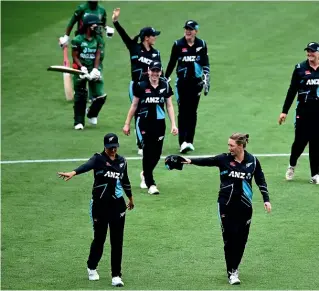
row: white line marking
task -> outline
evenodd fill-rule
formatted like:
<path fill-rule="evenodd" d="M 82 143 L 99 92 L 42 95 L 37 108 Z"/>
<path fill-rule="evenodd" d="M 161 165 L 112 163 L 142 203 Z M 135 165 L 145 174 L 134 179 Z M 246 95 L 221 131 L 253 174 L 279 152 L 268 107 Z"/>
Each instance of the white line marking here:
<path fill-rule="evenodd" d="M 56 159 L 36 160 L 20 160 L 4 161 L 0 161 L 0 164 L 14 164 L 33 163 L 47 163 L 68 162 L 76 162 L 87 161 L 90 159 L 88 158 L 78 158 L 76 159 Z M 255 156 L 260 157 L 287 157 L 291 155 L 289 154 L 254 154 Z M 184 155 L 184 157 L 191 158 L 198 158 L 211 157 L 215 155 L 213 155 Z M 142 159 L 142 157 L 126 157 L 127 160 L 138 160 Z M 308 153 L 303 153 L 302 156 L 308 156 Z M 165 156 L 161 156 L 161 159 L 165 159 Z"/>

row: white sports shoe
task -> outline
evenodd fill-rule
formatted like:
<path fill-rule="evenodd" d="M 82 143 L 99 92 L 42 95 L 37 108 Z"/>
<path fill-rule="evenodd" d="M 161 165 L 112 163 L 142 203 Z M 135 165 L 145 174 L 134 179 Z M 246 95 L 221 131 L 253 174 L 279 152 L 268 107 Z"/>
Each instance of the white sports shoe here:
<path fill-rule="evenodd" d="M 113 277 L 112 280 L 112 286 L 121 287 L 123 287 L 124 286 L 124 282 L 122 280 L 118 275 L 117 277 Z"/>
<path fill-rule="evenodd" d="M 293 179 L 295 172 L 295 167 L 289 166 L 287 169 L 285 177 L 287 178 L 285 179 L 289 181 Z"/>
<path fill-rule="evenodd" d="M 148 193 L 152 195 L 156 195 L 160 193 L 158 189 L 155 185 L 151 185 L 149 188 Z"/>
<path fill-rule="evenodd" d="M 188 143 L 188 148 L 191 150 L 189 151 L 194 151 L 195 149 L 192 143 Z"/>
<path fill-rule="evenodd" d="M 191 150 L 191 148 L 190 148 L 188 143 L 187 142 L 183 142 L 180 148 L 180 153 L 185 153 Z"/>
<path fill-rule="evenodd" d="M 79 130 L 83 130 L 84 128 L 83 124 L 80 123 L 76 125 L 75 124 L 74 129 Z"/>
<path fill-rule="evenodd" d="M 97 117 L 91 117 L 93 118 L 88 118 L 88 122 L 93 125 L 97 125 L 98 119 L 97 121 Z"/>
<path fill-rule="evenodd" d="M 238 270 L 233 270 L 232 274 L 231 272 L 230 275 L 229 280 L 229 284 L 234 285 L 239 285 L 241 281 L 240 280 L 238 276 L 239 276 Z"/>
<path fill-rule="evenodd" d="M 87 268 L 88 273 L 88 277 L 90 281 L 95 281 L 99 280 L 99 274 L 98 274 L 96 269 L 94 270 L 90 270 L 92 269 Z"/>
<path fill-rule="evenodd" d="M 143 156 L 143 149 L 138 149 L 138 153 L 137 151 L 138 155 Z"/>
<path fill-rule="evenodd" d="M 140 174 L 141 181 L 140 186 L 141 189 L 148 189 L 147 184 L 146 186 L 144 175 L 143 174 L 143 170 Z"/>
<path fill-rule="evenodd" d="M 318 174 L 314 176 L 310 179 L 310 183 L 315 184 L 319 184 L 319 174 Z"/>

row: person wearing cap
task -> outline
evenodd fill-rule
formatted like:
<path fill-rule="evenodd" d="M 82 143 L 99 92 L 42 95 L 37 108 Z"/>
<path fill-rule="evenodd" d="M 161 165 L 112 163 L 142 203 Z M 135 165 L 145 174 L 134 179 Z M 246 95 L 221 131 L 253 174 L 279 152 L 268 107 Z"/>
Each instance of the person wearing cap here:
<path fill-rule="evenodd" d="M 154 179 L 153 172 L 161 156 L 166 129 L 164 104 L 165 105 L 171 122 L 171 133 L 176 136 L 178 132 L 175 122 L 175 115 L 171 97 L 173 94 L 172 89 L 168 82 L 160 78 L 162 67 L 161 63 L 157 61 L 152 61 L 149 66 L 148 74 L 150 79 L 135 83 L 133 89 L 133 100 L 127 116 L 123 130 L 125 135 L 130 135 L 130 124 L 133 117 L 137 112 L 136 125 L 136 130 L 139 141 L 143 149 L 143 157 L 142 162 L 143 170 L 140 175 L 141 177 L 141 182 L 140 187 L 143 189 L 148 189 L 148 194 L 160 194 Z"/>
<path fill-rule="evenodd" d="M 201 158 L 183 158 L 179 156 L 170 156 L 166 158 L 165 165 L 170 169 L 182 169 L 181 164 L 187 165 L 188 164 L 204 167 L 218 167 L 220 172 L 220 188 L 218 198 L 218 216 L 220 221 L 224 246 L 224 251 L 228 281 L 232 285 L 237 285 L 241 283 L 239 276 L 239 268 L 246 246 L 249 234 L 253 210 L 252 201 L 253 196 L 252 185 L 252 180 L 254 179 L 262 195 L 265 210 L 270 214 L 272 207 L 270 201 L 266 180 L 259 161 L 255 156 L 246 151 L 249 135 L 241 133 L 233 133 L 228 140 L 228 147 L 229 153 L 223 153 L 213 157 Z"/>
<path fill-rule="evenodd" d="M 280 125 L 286 120 L 287 115 L 297 93 L 297 105 L 295 119 L 295 135 L 291 150 L 289 165 L 286 172 L 286 180 L 292 180 L 294 177 L 296 164 L 298 160 L 308 143 L 309 143 L 309 152 L 310 170 L 311 174 L 310 183 L 319 184 L 319 136 L 318 132 L 319 118 L 319 43 L 310 41 L 304 50 L 306 51 L 307 60 L 297 64 L 293 72 L 289 89 L 278 121 Z"/>
<path fill-rule="evenodd" d="M 210 87 L 210 69 L 209 60 L 207 52 L 207 45 L 204 40 L 197 38 L 197 34 L 199 27 L 198 23 L 193 20 L 187 20 L 184 26 L 184 37 L 175 41 L 173 45 L 169 62 L 166 70 L 165 77 L 168 79 L 173 71 L 177 62 L 176 75 L 177 73 L 176 88 L 176 94 L 179 113 L 178 114 L 179 141 L 180 151 L 182 153 L 194 150 L 194 139 L 197 120 L 197 110 L 202 90 L 204 87 L 204 95 L 207 95 Z"/>
<path fill-rule="evenodd" d="M 77 36 L 82 30 L 84 22 L 84 18 L 89 14 L 96 15 L 101 21 L 101 25 L 97 31 L 98 34 L 102 36 L 103 29 L 102 28 L 103 26 L 107 38 L 112 38 L 114 32 L 114 28 L 107 26 L 107 16 L 106 11 L 98 2 L 100 1 L 87 1 L 84 3 L 79 5 L 74 12 L 73 15 L 68 24 L 65 31 L 65 35 L 59 38 L 59 44 L 61 47 L 63 49 L 69 45 L 70 35 L 73 28 L 76 23 L 78 28 L 75 30 L 75 36 Z M 90 91 L 89 97 L 89 101 L 92 102 L 93 98 Z M 103 59 L 103 53 L 102 56 Z"/>
<path fill-rule="evenodd" d="M 58 172 L 59 176 L 67 181 L 76 176 L 92 170 L 94 171 L 94 182 L 92 192 L 92 198 L 90 204 L 90 214 L 93 225 L 94 233 L 94 237 L 91 245 L 90 252 L 87 263 L 88 278 L 93 281 L 99 279 L 99 275 L 97 271 L 98 264 L 102 256 L 108 228 L 110 228 L 111 259 L 112 285 L 122 287 L 124 284 L 121 278 L 122 275 L 121 270 L 123 241 L 126 209 L 131 210 L 134 208 L 134 204 L 130 181 L 128 176 L 127 163 L 125 158 L 117 154 L 117 150 L 119 146 L 118 136 L 113 133 L 110 133 L 104 136 L 104 150 L 100 153 L 94 154 L 87 162 L 70 172 Z M 126 205 L 123 195 L 123 189 L 128 199 L 128 204 Z"/>
<path fill-rule="evenodd" d="M 106 100 L 107 95 L 104 91 L 103 70 L 104 39 L 97 33 L 98 28 L 101 23 L 100 19 L 96 15 L 90 14 L 84 17 L 82 29 L 78 35 L 71 41 L 72 46 L 73 68 L 81 70 L 84 75 L 74 75 L 73 79 L 74 91 L 74 128 L 77 130 L 83 130 L 85 125 L 85 113 L 91 125 L 96 125 L 98 120 L 98 115 Z M 93 99 L 91 106 L 86 110 L 87 97 L 88 93 L 86 88 L 87 82 Z"/>
<path fill-rule="evenodd" d="M 119 24 L 120 8 L 116 8 L 113 12 L 112 19 L 115 27 L 122 39 L 124 43 L 129 51 L 130 55 L 131 69 L 131 80 L 129 84 L 129 96 L 131 103 L 133 99 L 133 83 L 148 79 L 148 68 L 151 62 L 152 61 L 156 61 L 161 62 L 161 58 L 159 50 L 158 50 L 153 47 L 155 44 L 157 35 L 160 35 L 160 31 L 158 31 L 152 27 L 145 27 L 141 29 L 139 34 L 132 39 L 128 35 L 122 26 Z M 138 154 L 140 155 L 144 154 L 143 153 L 142 147 L 139 143 L 137 138 Z M 140 38 L 141 42 L 137 42 Z M 135 124 L 136 122 L 136 116 L 135 118 Z"/>

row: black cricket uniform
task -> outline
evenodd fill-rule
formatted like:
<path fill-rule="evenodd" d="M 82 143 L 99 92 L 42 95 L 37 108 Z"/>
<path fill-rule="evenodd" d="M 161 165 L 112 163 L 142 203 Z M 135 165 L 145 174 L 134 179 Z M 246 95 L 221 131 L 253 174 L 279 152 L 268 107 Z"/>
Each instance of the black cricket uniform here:
<path fill-rule="evenodd" d="M 124 157 L 117 155 L 115 160 L 111 160 L 104 152 L 97 153 L 90 158 L 89 161 L 74 170 L 77 175 L 87 172 L 94 169 L 94 182 L 92 191 L 91 210 L 91 214 L 94 230 L 94 238 L 92 242 L 89 257 L 87 263 L 89 269 L 95 270 L 102 256 L 107 233 L 108 225 L 110 229 L 111 257 L 111 261 L 112 277 L 121 276 L 122 251 L 124 230 L 126 205 L 122 191 L 124 189 L 126 196 L 132 197 L 131 187 L 127 171 L 127 162 Z"/>
<path fill-rule="evenodd" d="M 228 274 L 234 270 L 237 270 L 242 258 L 245 248 L 246 243 L 248 238 L 253 209 L 252 208 L 252 178 L 254 177 L 255 181 L 261 192 L 264 202 L 269 202 L 269 196 L 266 182 L 259 160 L 251 154 L 245 151 L 244 159 L 241 163 L 237 162 L 231 154 L 221 154 L 214 157 L 206 158 L 197 158 L 191 159 L 191 163 L 198 166 L 215 166 L 219 168 L 220 172 L 220 187 L 218 199 L 219 215 L 221 223 L 226 264 Z"/>
<path fill-rule="evenodd" d="M 143 149 L 143 167 L 145 182 L 148 188 L 152 185 L 156 185 L 153 175 L 153 171 L 157 164 L 161 156 L 165 133 L 166 126 L 165 121 L 165 113 L 164 104 L 166 103 L 166 99 L 172 96 L 173 94 L 171 86 L 165 81 L 160 79 L 157 88 L 154 88 L 148 80 L 136 83 L 133 89 L 133 93 L 135 97 L 139 98 L 139 104 L 136 122 L 136 130 L 139 141 Z"/>
<path fill-rule="evenodd" d="M 130 53 L 131 71 L 131 78 L 132 80 L 130 84 L 130 96 L 131 102 L 133 98 L 132 94 L 132 87 L 133 82 L 137 82 L 142 81 L 148 79 L 148 67 L 152 61 L 156 61 L 161 62 L 160 52 L 156 49 L 151 46 L 149 51 L 144 47 L 143 43 L 139 43 L 133 39 L 131 39 L 117 20 L 115 23 L 114 21 L 114 26 L 118 32 Z"/>
<path fill-rule="evenodd" d="M 193 46 L 189 46 L 185 38 L 184 37 L 174 42 L 172 49 L 170 59 L 166 70 L 165 77 L 169 78 L 174 69 L 177 61 L 176 75 L 177 73 L 176 88 L 176 94 L 179 112 L 178 117 L 179 139 L 180 146 L 184 142 L 193 143 L 197 119 L 197 110 L 200 98 L 201 92 L 203 88 L 202 79 L 203 74 L 209 74 L 210 68 L 207 52 L 207 46 L 205 41 L 196 37 Z"/>
<path fill-rule="evenodd" d="M 131 71 L 131 80 L 129 86 L 129 96 L 131 103 L 133 99 L 133 83 L 149 79 L 148 78 L 148 67 L 152 61 L 156 61 L 161 62 L 160 52 L 156 49 L 151 46 L 149 51 L 145 48 L 142 42 L 138 43 L 137 40 L 131 39 L 126 32 L 122 26 L 121 26 L 118 21 L 114 22 L 114 26 L 118 32 L 130 53 Z M 137 146 L 141 149 L 142 147 L 137 138 Z M 135 114 L 135 127 L 136 125 L 136 120 L 137 116 Z"/>
<path fill-rule="evenodd" d="M 295 138 L 291 149 L 290 166 L 296 166 L 298 159 L 304 150 L 307 144 L 309 143 L 309 158 L 310 162 L 311 176 L 314 176 L 319 173 L 319 135 L 318 131 L 319 117 L 319 68 L 315 69 L 310 66 L 308 60 L 296 65 L 292 75 L 291 83 L 287 93 L 285 101 L 281 112 L 287 114 L 297 93 L 298 93 L 295 123 Z"/>

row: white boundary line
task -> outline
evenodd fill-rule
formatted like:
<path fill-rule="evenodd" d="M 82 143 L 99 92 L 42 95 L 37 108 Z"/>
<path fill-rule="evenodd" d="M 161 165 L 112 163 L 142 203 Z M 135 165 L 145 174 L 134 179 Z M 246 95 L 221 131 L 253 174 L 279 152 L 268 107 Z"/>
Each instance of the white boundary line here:
<path fill-rule="evenodd" d="M 86 161 L 90 158 L 77 158 L 75 159 L 58 159 L 28 160 L 18 160 L 0 161 L 0 164 L 15 164 L 34 163 L 48 163 L 69 162 L 77 162 Z M 282 154 L 278 153 L 280 154 L 254 154 L 255 156 L 260 157 L 287 157 L 291 155 L 289 154 Z M 213 154 L 211 155 L 184 155 L 185 157 L 190 158 L 201 158 L 214 156 Z M 128 160 L 140 160 L 143 158 L 141 157 L 124 157 Z M 308 153 L 303 153 L 302 156 L 308 156 Z M 165 159 L 165 156 L 161 156 L 161 159 Z"/>

